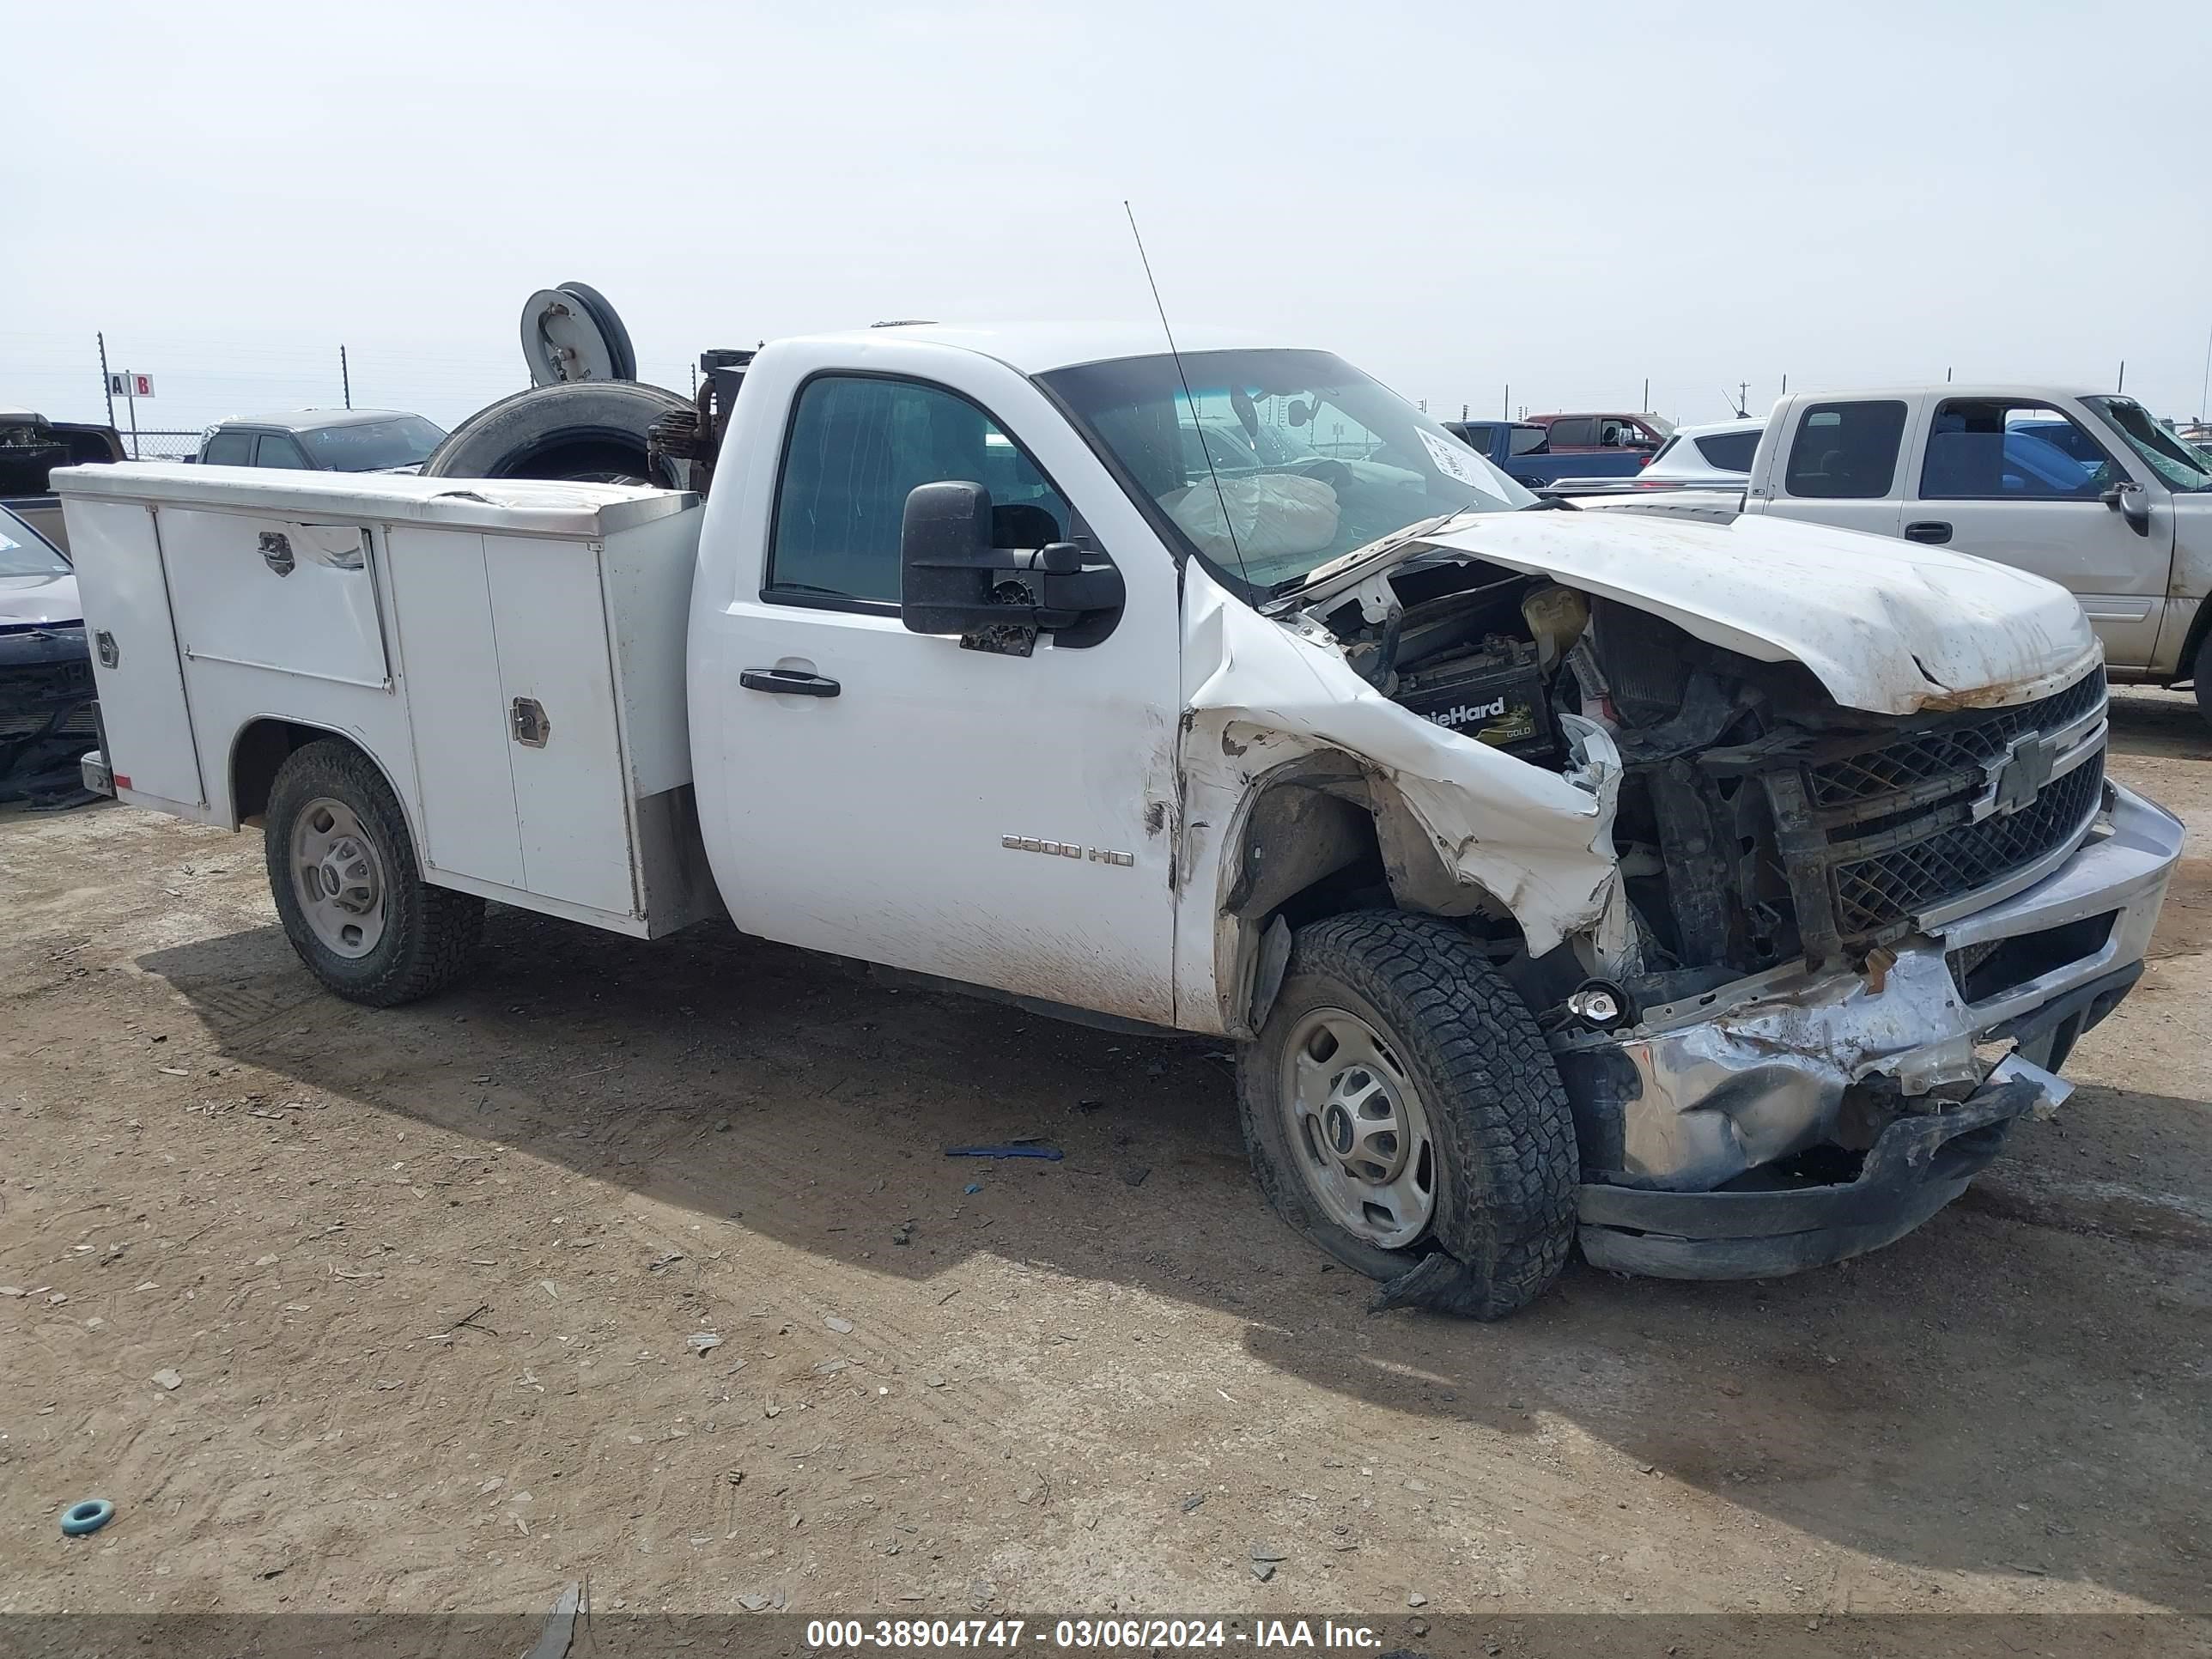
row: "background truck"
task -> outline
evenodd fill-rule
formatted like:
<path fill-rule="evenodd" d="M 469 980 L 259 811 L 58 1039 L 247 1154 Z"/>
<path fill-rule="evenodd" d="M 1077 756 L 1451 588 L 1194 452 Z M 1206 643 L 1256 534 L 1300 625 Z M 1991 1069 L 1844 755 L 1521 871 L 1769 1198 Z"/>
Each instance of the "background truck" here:
<path fill-rule="evenodd" d="M 2119 682 L 2194 685 L 2200 706 L 2212 719 L 2212 459 L 2180 440 L 2135 400 L 2114 394 L 2028 386 L 1944 385 L 1894 390 L 1793 394 L 1775 404 L 1743 490 L 1670 492 L 1585 502 L 1588 506 L 1681 515 L 1725 524 L 1743 513 L 1819 522 L 1976 554 L 2049 577 L 2075 593 L 2105 647 L 2109 677 Z"/>
<path fill-rule="evenodd" d="M 598 483 L 143 466 L 62 472 L 109 738 L 87 768 L 136 805 L 263 834 L 276 913 L 303 962 L 334 993 L 374 1005 L 428 995 L 465 968 L 489 899 L 647 937 L 725 911 L 743 931 L 1115 1029 L 1204 1032 L 1237 1043 L 1238 1109 L 1259 1184 L 1289 1223 L 1401 1301 L 1494 1317 L 1539 1294 L 1576 1242 L 1602 1267 L 1692 1277 L 1785 1273 L 1874 1248 L 1960 1193 L 2024 1112 L 2062 1100 L 2066 1052 L 2134 983 L 2181 841 L 2175 820 L 2104 777 L 2105 690 L 2097 642 L 2063 590 L 1989 562 L 1808 525 L 1667 523 L 1540 501 L 1371 379 L 1324 351 L 1198 348 L 1172 357 L 1129 329 L 896 326 L 705 355 L 698 401 L 654 424 L 653 454 L 709 494 Z"/>
<path fill-rule="evenodd" d="M 1555 453 L 1551 446 L 1548 428 L 1532 422 L 1445 421 L 1444 428 L 1515 481 L 1532 489 L 1544 488 L 1565 479 L 1585 480 L 1627 479 L 1637 475 L 1653 456 L 1656 447 L 1620 446 Z"/>
<path fill-rule="evenodd" d="M 0 407 L 0 507 L 17 515 L 47 541 L 66 550 L 66 530 L 59 504 L 49 484 L 51 472 L 58 466 L 119 462 L 125 458 L 120 438 L 111 426 L 49 422 L 45 416 L 27 409 Z"/>

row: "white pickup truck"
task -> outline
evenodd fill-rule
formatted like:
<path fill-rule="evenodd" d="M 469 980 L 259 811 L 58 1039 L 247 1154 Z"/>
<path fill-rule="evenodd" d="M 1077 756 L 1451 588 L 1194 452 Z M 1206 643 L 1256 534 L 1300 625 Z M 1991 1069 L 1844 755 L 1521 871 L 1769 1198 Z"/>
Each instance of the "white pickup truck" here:
<path fill-rule="evenodd" d="M 1260 1184 L 1289 1223 L 1401 1301 L 1494 1317 L 1540 1293 L 1576 1243 L 1601 1267 L 1693 1278 L 1782 1273 L 1841 1258 L 1900 1236 L 1960 1192 L 2022 1114 L 2063 1098 L 2057 1066 L 2135 982 L 2182 838 L 2176 820 L 2105 777 L 2106 691 L 2099 645 L 2069 595 L 2042 579 L 1938 550 L 1751 516 L 1729 527 L 1583 512 L 1539 501 L 1377 383 L 1326 352 L 1224 344 L 1169 355 L 1130 330 L 896 326 L 707 355 L 693 456 L 709 495 L 602 484 L 136 466 L 59 471 L 96 659 L 113 790 L 123 800 L 210 824 L 261 826 L 277 914 L 307 968 L 338 995 L 382 1005 L 434 993 L 465 967 L 488 899 L 649 937 L 725 909 L 739 929 L 1085 1020 L 1234 1039 L 1241 1119 Z"/>
<path fill-rule="evenodd" d="M 2105 647 L 2108 675 L 2117 682 L 2194 685 L 2201 709 L 2212 713 L 2212 457 L 2179 439 L 2134 400 L 2114 394 L 2036 386 L 1942 385 L 1893 390 L 1791 394 L 1774 404 L 1743 489 L 1644 491 L 1589 499 L 1583 505 L 1729 522 L 1741 512 L 1828 524 L 1972 553 L 2046 576 L 2075 593 Z"/>

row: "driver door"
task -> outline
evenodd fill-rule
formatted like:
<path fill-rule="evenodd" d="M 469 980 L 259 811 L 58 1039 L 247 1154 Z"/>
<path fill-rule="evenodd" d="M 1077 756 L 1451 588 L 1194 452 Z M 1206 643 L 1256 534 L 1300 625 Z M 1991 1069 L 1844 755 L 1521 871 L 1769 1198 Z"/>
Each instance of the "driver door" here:
<path fill-rule="evenodd" d="M 740 573 L 738 591 L 694 628 L 695 772 L 716 771 L 723 826 L 708 830 L 720 886 L 739 927 L 770 939 L 1060 1004 L 1165 1025 L 1174 1020 L 1172 851 L 1178 647 L 1174 574 L 1158 543 L 1110 544 L 1129 509 L 1118 490 L 1090 517 L 1079 513 L 1060 478 L 1113 489 L 1095 461 L 1024 380 L 968 353 L 969 385 L 890 372 L 817 371 L 792 387 L 774 477 L 747 483 L 743 514 L 761 561 Z M 1058 541 L 1091 526 L 1123 568 L 1127 600 L 1109 633 L 1090 645 L 1042 635 L 1028 658 L 962 648 L 957 639 L 908 633 L 899 617 L 901 521 L 908 491 L 948 478 L 983 483 L 1008 533 Z M 984 398 L 1036 411 L 1036 451 L 985 404 Z M 745 398 L 778 395 L 753 380 Z"/>

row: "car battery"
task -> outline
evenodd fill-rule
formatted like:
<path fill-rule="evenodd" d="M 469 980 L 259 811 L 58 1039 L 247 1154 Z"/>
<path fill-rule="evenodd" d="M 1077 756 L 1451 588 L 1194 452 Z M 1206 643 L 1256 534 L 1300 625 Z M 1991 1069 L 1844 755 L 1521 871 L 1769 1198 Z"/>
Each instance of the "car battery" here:
<path fill-rule="evenodd" d="M 1529 760 L 1547 760 L 1558 753 L 1557 738 L 1533 641 L 1492 635 L 1474 646 L 1399 672 L 1393 700 L 1431 722 Z"/>

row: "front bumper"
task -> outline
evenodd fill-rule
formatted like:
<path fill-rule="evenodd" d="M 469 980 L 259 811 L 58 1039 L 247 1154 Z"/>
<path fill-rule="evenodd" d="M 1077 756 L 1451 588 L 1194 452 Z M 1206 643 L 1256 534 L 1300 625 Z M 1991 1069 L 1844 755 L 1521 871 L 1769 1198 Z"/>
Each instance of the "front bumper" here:
<path fill-rule="evenodd" d="M 2130 791 L 2111 785 L 2108 810 L 2072 857 L 2033 887 L 1905 941 L 1869 970 L 1809 974 L 1794 965 L 1647 1014 L 1634 1030 L 1568 1039 L 1555 1054 L 1574 1102 L 1585 1170 L 1600 1176 L 1582 1188 L 1581 1237 L 1585 1254 L 1597 1266 L 1670 1277 L 1726 1278 L 1784 1273 L 1844 1259 L 1899 1237 L 1951 1200 L 1995 1153 L 2011 1122 L 2045 1096 L 2042 1086 L 1990 1083 L 1983 1048 L 2009 1042 L 2025 1061 L 2057 1066 L 2077 1036 L 2110 1012 L 2136 981 L 2183 838 L 2178 820 Z M 1853 1180 L 1793 1186 L 1770 1168 L 1814 1149 L 1852 1144 L 1852 1124 L 1886 1121 Z"/>

